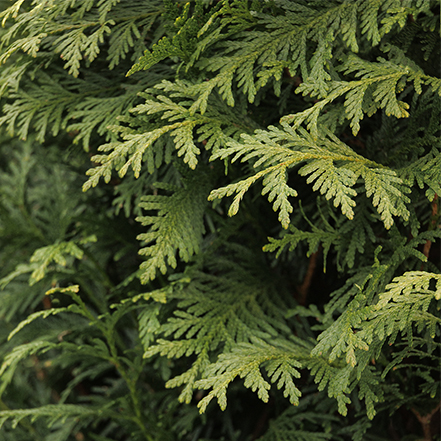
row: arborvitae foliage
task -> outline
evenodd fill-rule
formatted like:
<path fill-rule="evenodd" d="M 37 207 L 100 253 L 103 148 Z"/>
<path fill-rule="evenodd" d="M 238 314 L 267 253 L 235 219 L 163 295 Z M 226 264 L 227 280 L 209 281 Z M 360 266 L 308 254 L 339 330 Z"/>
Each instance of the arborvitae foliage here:
<path fill-rule="evenodd" d="M 441 283 L 440 229 L 441 163 L 440 138 L 440 2 L 436 0 L 195 0 L 187 2 L 170 0 L 2 0 L 0 44 L 1 141 L 0 160 L 0 438 L 5 441 L 242 440 L 439 440 Z"/>

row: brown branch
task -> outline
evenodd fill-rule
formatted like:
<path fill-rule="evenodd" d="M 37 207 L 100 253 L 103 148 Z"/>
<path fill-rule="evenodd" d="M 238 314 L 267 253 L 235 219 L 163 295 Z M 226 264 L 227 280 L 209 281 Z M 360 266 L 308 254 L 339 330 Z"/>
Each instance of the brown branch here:
<path fill-rule="evenodd" d="M 311 254 L 308 266 L 304 279 L 302 283 L 298 288 L 298 301 L 300 305 L 304 306 L 306 303 L 308 293 L 312 280 L 315 270 L 317 263 L 317 259 L 321 251 L 321 246 L 316 252 Z"/>
<path fill-rule="evenodd" d="M 421 441 L 430 441 L 432 440 L 432 436 L 430 426 L 431 420 L 435 413 L 439 411 L 440 409 L 441 403 L 437 403 L 439 404 L 428 414 L 424 416 L 421 416 L 421 415 L 418 411 L 413 408 L 410 410 L 413 412 L 420 423 L 422 427 L 423 431 L 424 437 Z"/>
<path fill-rule="evenodd" d="M 42 303 L 45 310 L 53 308 L 52 307 L 52 305 L 50 297 L 47 295 L 45 295 L 42 300 Z"/>
<path fill-rule="evenodd" d="M 438 213 L 439 209 L 438 196 L 436 193 L 431 204 L 432 210 L 431 216 L 431 220 L 429 226 L 428 231 L 435 230 L 437 226 L 437 223 L 439 215 Z M 425 244 L 423 249 L 423 253 L 427 259 L 428 261 L 429 259 L 429 255 L 432 243 L 432 241 L 431 240 L 427 240 Z M 421 270 L 423 270 L 424 264 L 423 262 L 421 265 Z"/>

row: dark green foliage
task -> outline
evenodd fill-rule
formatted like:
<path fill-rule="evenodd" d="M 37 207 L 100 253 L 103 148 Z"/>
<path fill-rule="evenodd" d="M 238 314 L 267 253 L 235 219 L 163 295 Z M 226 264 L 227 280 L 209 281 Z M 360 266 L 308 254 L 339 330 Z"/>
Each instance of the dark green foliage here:
<path fill-rule="evenodd" d="M 239 440 L 286 441 L 439 439 L 441 263 L 440 36 L 440 2 L 436 0 L 196 0 L 185 2 L 170 0 L 1 0 L 0 63 L 1 135 L 0 180 L 0 439 L 8 441 Z"/>

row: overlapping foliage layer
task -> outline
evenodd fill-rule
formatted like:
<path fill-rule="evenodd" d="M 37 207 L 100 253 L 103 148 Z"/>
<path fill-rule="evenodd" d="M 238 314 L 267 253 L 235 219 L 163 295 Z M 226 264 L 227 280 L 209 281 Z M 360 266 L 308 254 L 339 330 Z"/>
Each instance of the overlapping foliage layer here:
<path fill-rule="evenodd" d="M 168 0 L 2 0 L 0 46 L 1 146 L 0 161 L 0 438 L 6 441 L 129 440 L 405 440 L 411 436 L 434 440 L 439 432 L 441 271 L 439 198 L 441 194 L 440 105 L 440 2 L 436 0 L 195 0 L 187 2 Z"/>

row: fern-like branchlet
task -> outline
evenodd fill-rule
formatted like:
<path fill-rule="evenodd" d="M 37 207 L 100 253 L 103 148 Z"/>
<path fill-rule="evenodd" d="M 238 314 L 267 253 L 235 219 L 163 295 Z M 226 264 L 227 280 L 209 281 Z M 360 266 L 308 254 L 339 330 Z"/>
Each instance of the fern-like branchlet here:
<path fill-rule="evenodd" d="M 441 276 L 439 263 L 441 174 L 440 131 L 440 4 L 438 0 L 270 1 L 242 0 L 123 0 L 0 1 L 0 96 L 1 102 L 0 213 L 0 439 L 7 441 L 127 440 L 341 440 L 436 439 L 434 417 L 439 410 Z"/>

